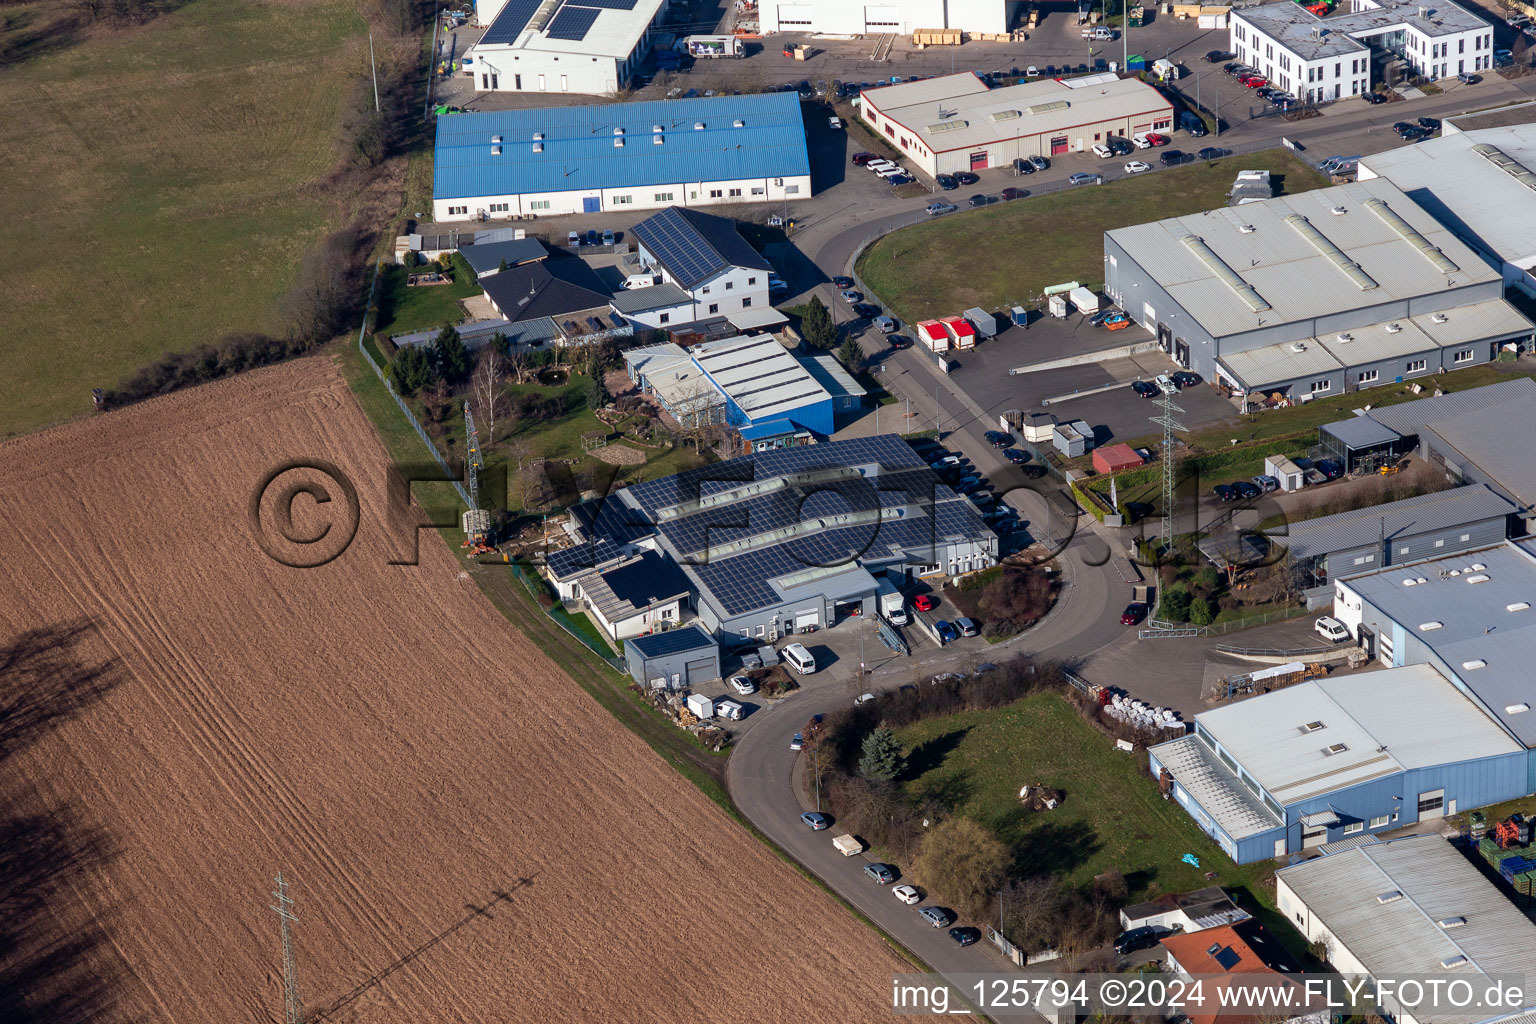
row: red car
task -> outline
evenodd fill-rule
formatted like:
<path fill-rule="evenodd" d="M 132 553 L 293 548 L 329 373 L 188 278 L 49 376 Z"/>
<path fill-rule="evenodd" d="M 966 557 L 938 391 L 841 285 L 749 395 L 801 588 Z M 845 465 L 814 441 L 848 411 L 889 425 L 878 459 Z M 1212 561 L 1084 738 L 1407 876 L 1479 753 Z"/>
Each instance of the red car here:
<path fill-rule="evenodd" d="M 1169 138 L 1160 134 L 1150 132 L 1145 134 L 1145 138 L 1150 145 L 1154 147 L 1164 146 L 1168 144 L 1170 140 Z"/>
<path fill-rule="evenodd" d="M 1256 89 L 1268 85 L 1267 79 L 1261 76 L 1254 76 L 1245 80 L 1244 83 L 1249 89 Z"/>
<path fill-rule="evenodd" d="M 1123 613 L 1120 619 L 1121 624 L 1127 626 L 1137 625 L 1146 617 L 1147 606 L 1142 602 L 1132 602 Z"/>
<path fill-rule="evenodd" d="M 919 611 L 927 612 L 932 610 L 937 607 L 938 601 L 932 596 L 928 594 L 921 594 L 916 597 L 913 603 L 915 608 Z"/>
<path fill-rule="evenodd" d="M 877 154 L 869 152 L 859 152 L 852 155 L 852 164 L 859 166 L 864 166 L 872 160 L 877 159 Z"/>

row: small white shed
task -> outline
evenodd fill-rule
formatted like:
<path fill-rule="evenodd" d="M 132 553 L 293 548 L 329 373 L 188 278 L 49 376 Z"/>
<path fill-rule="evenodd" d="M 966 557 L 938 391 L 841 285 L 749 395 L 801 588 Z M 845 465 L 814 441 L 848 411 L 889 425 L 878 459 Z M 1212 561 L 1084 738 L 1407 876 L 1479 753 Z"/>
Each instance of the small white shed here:
<path fill-rule="evenodd" d="M 1275 477 L 1279 482 L 1279 489 L 1285 492 L 1300 490 L 1304 485 L 1305 474 L 1292 460 L 1283 456 L 1270 456 L 1265 459 L 1264 470 L 1265 474 Z"/>

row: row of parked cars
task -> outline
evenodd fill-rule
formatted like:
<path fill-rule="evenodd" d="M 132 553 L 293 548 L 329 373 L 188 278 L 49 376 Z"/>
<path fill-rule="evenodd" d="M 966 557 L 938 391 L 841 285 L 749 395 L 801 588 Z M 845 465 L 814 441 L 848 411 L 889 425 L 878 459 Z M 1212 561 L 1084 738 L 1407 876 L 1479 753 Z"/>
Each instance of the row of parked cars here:
<path fill-rule="evenodd" d="M 1239 481 L 1229 484 L 1218 484 L 1213 487 L 1213 492 L 1221 502 L 1228 502 L 1256 498 L 1262 494 L 1276 490 L 1279 486 L 1278 478 L 1268 475 L 1257 475 L 1246 481 Z M 1310 463 L 1310 467 L 1325 481 L 1331 481 L 1343 476 L 1343 465 L 1334 460 L 1322 459 Z"/>
<path fill-rule="evenodd" d="M 1159 394 L 1173 395 L 1184 389 L 1201 383 L 1202 379 L 1200 375 L 1191 371 L 1177 371 L 1170 375 L 1160 375 L 1152 381 L 1139 380 L 1132 382 L 1131 387 L 1138 396 L 1145 398 L 1154 397 Z"/>

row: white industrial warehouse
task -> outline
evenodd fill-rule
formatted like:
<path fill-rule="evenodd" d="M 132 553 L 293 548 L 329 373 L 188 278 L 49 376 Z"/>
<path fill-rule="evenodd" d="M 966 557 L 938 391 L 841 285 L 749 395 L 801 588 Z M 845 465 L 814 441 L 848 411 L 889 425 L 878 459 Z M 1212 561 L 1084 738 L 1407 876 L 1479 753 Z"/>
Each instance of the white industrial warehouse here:
<path fill-rule="evenodd" d="M 863 91 L 860 100 L 860 117 L 930 175 L 1008 166 L 1016 159 L 1086 151 L 1109 135 L 1128 138 L 1137 133 L 1168 130 L 1174 121 L 1171 103 L 1154 88 L 1137 80 L 1106 74 L 1065 81 L 1044 80 L 992 90 L 971 71 Z"/>
<path fill-rule="evenodd" d="M 1009 31 L 1009 11 L 1017 5 L 1006 0 L 888 0 L 882 3 L 865 3 L 848 0 L 801 0 L 793 2 L 761 0 L 759 11 L 761 31 L 767 33 L 811 33 L 833 35 L 909 34 L 922 29 L 957 29 L 972 33 L 1003 33 Z"/>
<path fill-rule="evenodd" d="M 1321 18 L 1289 0 L 1230 11 L 1230 42 L 1239 59 L 1263 74 L 1269 81 L 1301 99 L 1315 102 L 1330 101 L 1371 91 L 1371 61 L 1376 52 L 1385 52 L 1419 75 L 1437 80 L 1492 67 L 1493 29 L 1484 19 L 1448 0 L 1432 5 L 1355 0 L 1352 13 L 1337 13 Z"/>
<path fill-rule="evenodd" d="M 666 0 L 478 0 L 477 20 L 488 29 L 467 54 L 464 65 L 480 91 L 519 91 L 594 94 L 611 93 L 628 84 L 650 49 L 652 24 L 666 5 Z"/>
<path fill-rule="evenodd" d="M 434 218 L 437 222 L 537 217 L 576 213 L 785 201 L 811 197 L 811 183 L 806 138 L 798 97 L 793 93 L 766 94 L 454 114 L 438 118 L 434 159 Z"/>

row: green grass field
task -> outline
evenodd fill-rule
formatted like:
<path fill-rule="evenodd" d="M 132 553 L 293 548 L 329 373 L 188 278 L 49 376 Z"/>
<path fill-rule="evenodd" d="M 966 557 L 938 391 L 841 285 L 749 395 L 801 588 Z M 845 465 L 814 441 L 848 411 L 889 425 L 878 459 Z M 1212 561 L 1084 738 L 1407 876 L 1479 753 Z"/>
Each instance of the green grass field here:
<path fill-rule="evenodd" d="M 168 351 L 186 349 L 230 331 L 274 327 L 274 302 L 289 285 L 295 263 L 309 245 L 339 223 L 340 209 L 326 199 L 321 181 L 334 164 L 333 141 L 339 104 L 349 73 L 367 65 L 364 22 L 346 2 L 283 3 L 270 0 L 194 0 L 144 26 L 93 30 L 78 41 L 13 64 L 0 77 L 0 212 L 14 239 L 0 311 L 0 354 L 12 383 L 0 408 L 0 436 L 24 432 L 89 411 L 91 387 L 114 385 L 123 375 Z M 50 15 L 50 4 L 8 6 L 0 15 L 0 45 L 34 32 Z"/>
<path fill-rule="evenodd" d="M 1046 286 L 1076 280 L 1095 290 L 1103 286 L 1103 233 L 1110 229 L 1223 206 L 1237 170 L 1262 167 L 1283 178 L 1283 191 L 1291 195 L 1327 185 L 1326 179 L 1285 150 L 1277 149 L 1121 180 L 1098 187 L 1083 187 L 971 212 L 951 214 L 886 235 L 861 255 L 857 270 L 864 281 L 903 321 L 912 322 L 974 306 L 995 310 L 1037 298 Z"/>
<path fill-rule="evenodd" d="M 387 266 L 379 282 L 378 317 L 374 333 L 378 335 L 395 335 L 462 322 L 465 318 L 464 312 L 457 304 L 458 300 L 479 294 L 483 291 L 473 271 L 460 255 L 454 254 L 453 282 L 447 285 L 409 287 L 407 282 L 412 271 L 400 265 Z M 429 268 L 421 267 L 414 272 L 426 272 Z"/>
<path fill-rule="evenodd" d="M 1222 886 L 1251 889 L 1256 900 L 1265 898 L 1258 880 L 1268 872 L 1264 865 L 1235 866 L 1176 804 L 1162 799 L 1153 783 L 1137 771 L 1144 753 L 1128 754 L 1116 751 L 1111 740 L 1089 726 L 1065 699 L 1055 694 L 1034 695 L 1004 709 L 964 713 L 926 721 L 897 731 L 910 760 L 906 792 L 919 799 L 929 798 L 994 828 L 1016 853 L 1016 873 L 1061 875 L 1075 883 L 1087 883 L 1096 874 L 1112 867 L 1126 876 L 1132 900 L 1146 895 L 1154 883 L 1167 893 L 1207 886 L 1204 871 L 1215 871 Z M 1057 810 L 1035 814 L 1025 811 L 1015 796 L 1024 784 L 1046 785 L 1063 791 L 1066 797 Z M 1184 853 L 1193 853 L 1202 865 L 1199 869 L 1182 862 Z"/>

